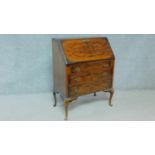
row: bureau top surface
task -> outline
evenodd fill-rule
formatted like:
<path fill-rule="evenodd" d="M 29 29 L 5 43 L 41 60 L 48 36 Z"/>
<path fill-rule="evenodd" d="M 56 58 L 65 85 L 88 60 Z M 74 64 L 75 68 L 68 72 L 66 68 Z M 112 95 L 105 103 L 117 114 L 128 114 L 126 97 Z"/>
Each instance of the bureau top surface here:
<path fill-rule="evenodd" d="M 61 44 L 67 63 L 73 63 L 80 62 L 91 61 L 107 59 L 113 59 L 114 57 L 112 50 L 112 49 L 109 42 L 107 38 L 81 38 L 79 39 L 67 39 L 61 40 Z"/>

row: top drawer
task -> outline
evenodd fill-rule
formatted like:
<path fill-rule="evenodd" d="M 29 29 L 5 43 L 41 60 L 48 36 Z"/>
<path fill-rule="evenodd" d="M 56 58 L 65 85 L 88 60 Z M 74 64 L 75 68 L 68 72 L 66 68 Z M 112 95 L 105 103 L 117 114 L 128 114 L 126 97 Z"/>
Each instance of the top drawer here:
<path fill-rule="evenodd" d="M 74 76 L 86 74 L 89 75 L 87 74 L 101 73 L 105 70 L 108 70 L 112 68 L 112 60 L 108 60 L 104 61 L 90 62 L 85 63 L 75 64 L 71 66 L 71 72 L 72 76 L 76 75 Z"/>

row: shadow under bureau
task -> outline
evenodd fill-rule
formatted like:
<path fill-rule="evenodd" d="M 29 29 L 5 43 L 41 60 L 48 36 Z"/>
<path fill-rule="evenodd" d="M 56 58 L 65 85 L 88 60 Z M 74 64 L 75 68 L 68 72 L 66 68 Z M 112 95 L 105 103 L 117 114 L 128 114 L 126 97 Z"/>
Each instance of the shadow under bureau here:
<path fill-rule="evenodd" d="M 96 92 L 100 91 L 109 92 L 110 94 L 109 101 L 109 105 L 112 106 L 111 102 L 114 91 L 113 86 L 114 68 L 115 58 L 111 47 L 109 42 L 107 38 L 81 38 L 77 39 L 52 39 L 53 63 L 53 72 L 54 86 L 53 90 L 54 100 L 54 106 L 56 106 L 56 94 L 59 93 L 62 98 L 64 102 L 65 114 L 65 120 L 69 119 L 68 118 L 68 106 L 72 101 L 77 99 L 80 96 L 93 93 L 96 97 Z"/>

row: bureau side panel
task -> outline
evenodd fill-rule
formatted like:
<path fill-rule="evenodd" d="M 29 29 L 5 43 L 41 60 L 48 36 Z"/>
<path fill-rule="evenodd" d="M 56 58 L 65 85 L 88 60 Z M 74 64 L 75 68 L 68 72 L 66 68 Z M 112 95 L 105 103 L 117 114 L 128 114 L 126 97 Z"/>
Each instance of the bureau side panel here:
<path fill-rule="evenodd" d="M 53 88 L 55 92 L 59 92 L 61 95 L 66 96 L 66 68 L 63 56 L 60 50 L 61 50 L 60 48 L 59 41 L 53 39 L 52 41 L 52 45 L 53 61 L 53 77 L 54 81 L 53 82 L 53 87 L 55 88 Z"/>
<path fill-rule="evenodd" d="M 114 78 L 115 66 L 115 58 L 112 62 L 112 89 L 114 86 Z"/>

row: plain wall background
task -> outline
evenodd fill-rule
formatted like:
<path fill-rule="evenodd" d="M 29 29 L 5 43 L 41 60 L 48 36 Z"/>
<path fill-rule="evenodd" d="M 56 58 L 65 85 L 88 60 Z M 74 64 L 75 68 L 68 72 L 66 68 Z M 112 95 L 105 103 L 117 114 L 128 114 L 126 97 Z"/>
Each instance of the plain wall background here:
<path fill-rule="evenodd" d="M 98 35 L 63 35 L 26 35 L 22 35 L 0 35 L 0 94 L 32 93 L 38 93 L 51 91 L 53 86 L 52 79 L 52 56 L 51 39 L 53 38 L 66 37 L 64 38 L 77 37 L 104 37 L 108 37 L 111 45 L 115 54 L 116 59 L 115 74 L 115 83 L 114 85 L 116 89 L 155 89 L 155 35 L 102 35 L 104 34 Z"/>

